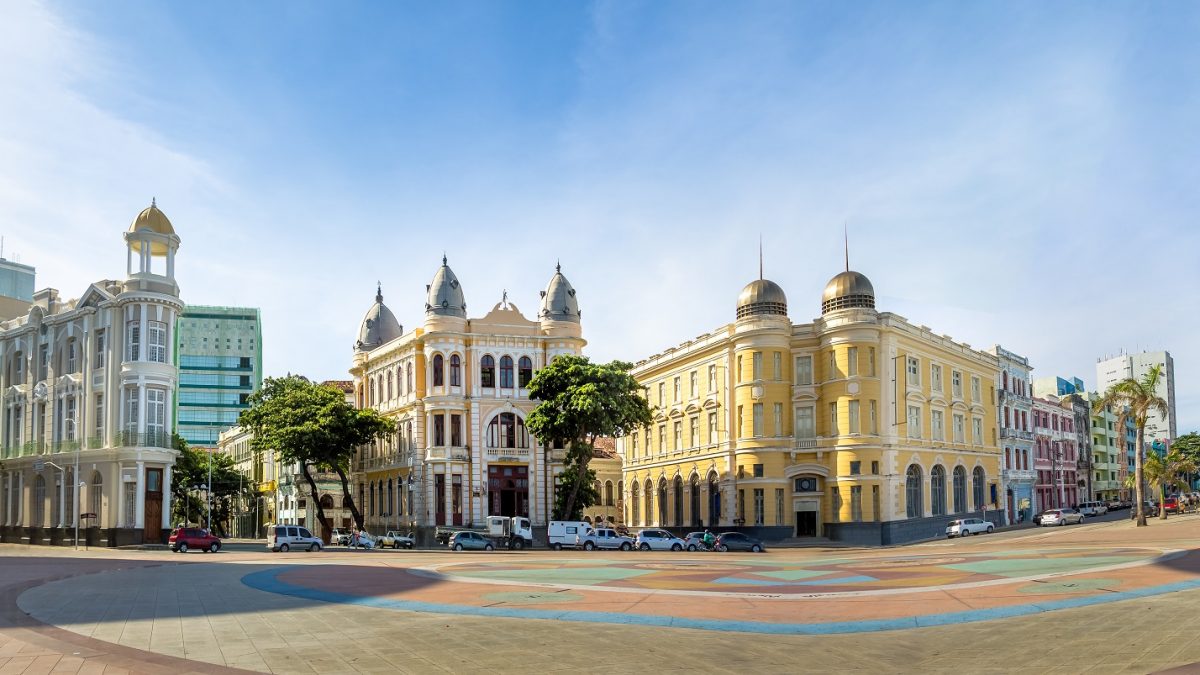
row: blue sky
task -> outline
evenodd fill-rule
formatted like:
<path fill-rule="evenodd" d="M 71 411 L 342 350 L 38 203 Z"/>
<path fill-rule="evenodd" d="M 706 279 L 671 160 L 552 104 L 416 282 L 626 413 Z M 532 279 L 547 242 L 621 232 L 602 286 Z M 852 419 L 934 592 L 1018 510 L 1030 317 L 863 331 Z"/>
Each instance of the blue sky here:
<path fill-rule="evenodd" d="M 425 289 L 445 250 L 465 289 L 471 315 L 483 315 L 504 291 L 530 316 L 557 260 L 578 290 L 591 356 L 636 360 L 730 321 L 739 289 L 757 274 L 757 237 L 765 239 L 765 273 L 788 291 L 793 321 L 816 317 L 823 283 L 841 268 L 842 223 L 850 224 L 852 266 L 872 277 L 883 308 L 982 348 L 997 342 L 1031 357 L 1039 375 L 1077 375 L 1093 386 L 1095 358 L 1123 350 L 1169 348 L 1176 358 L 1181 429 L 1200 426 L 1196 333 L 1200 131 L 1200 8 L 1184 3 L 884 3 L 570 2 L 408 3 L 17 3 L 6 5 L 0 35 L 0 229 L 9 252 L 38 267 L 39 283 L 76 297 L 89 281 L 123 274 L 121 232 L 154 195 L 183 238 L 178 274 L 186 302 L 262 307 L 267 374 L 302 372 L 318 378 L 345 378 L 356 330 L 380 280 L 387 302 L 407 329 L 421 321 Z"/>

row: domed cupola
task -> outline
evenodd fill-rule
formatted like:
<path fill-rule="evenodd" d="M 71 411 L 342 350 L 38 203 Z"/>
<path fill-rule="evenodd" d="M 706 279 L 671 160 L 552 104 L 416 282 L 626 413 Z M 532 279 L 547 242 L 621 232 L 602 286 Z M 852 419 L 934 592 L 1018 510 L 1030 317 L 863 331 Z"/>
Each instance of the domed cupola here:
<path fill-rule="evenodd" d="M 787 301 L 785 293 L 779 285 L 772 281 L 760 278 L 745 286 L 738 297 L 736 317 L 741 319 L 764 315 L 772 316 L 787 316 Z"/>
<path fill-rule="evenodd" d="M 431 283 L 427 287 L 426 315 L 466 318 L 466 304 L 464 295 L 459 282 L 452 270 L 447 266 L 447 259 L 444 255 L 442 265 L 435 274 Z"/>
<path fill-rule="evenodd" d="M 875 297 L 872 284 L 866 276 L 860 273 L 848 269 L 832 278 L 825 288 L 822 299 L 822 314 L 844 309 L 856 308 L 875 309 Z"/>
<path fill-rule="evenodd" d="M 579 323 L 581 314 L 578 304 L 575 291 L 568 280 L 561 272 L 561 265 L 556 263 L 556 271 L 545 290 L 541 292 L 541 303 L 539 313 L 539 321 L 566 321 Z"/>
<path fill-rule="evenodd" d="M 362 322 L 355 348 L 360 351 L 368 351 L 376 348 L 402 335 L 403 328 L 389 308 L 384 305 L 381 290 L 381 286 L 377 286 L 377 293 L 374 303 L 365 316 Z"/>

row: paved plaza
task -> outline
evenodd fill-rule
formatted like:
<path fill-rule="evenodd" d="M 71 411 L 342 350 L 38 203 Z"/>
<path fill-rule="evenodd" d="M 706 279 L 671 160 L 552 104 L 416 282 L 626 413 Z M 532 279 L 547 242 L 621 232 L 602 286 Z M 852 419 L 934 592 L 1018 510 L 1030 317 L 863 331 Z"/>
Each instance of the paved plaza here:
<path fill-rule="evenodd" d="M 774 550 L 765 554 L 524 552 L 468 553 L 388 551 L 272 554 L 249 547 L 213 554 L 148 551 L 80 551 L 12 546 L 1 547 L 0 672 L 334 672 L 616 671 L 673 670 L 939 672 L 1152 672 L 1200 663 L 1200 516 L 1187 515 L 1139 529 L 1122 520 L 1065 528 L 1018 531 L 885 549 L 819 548 Z"/>

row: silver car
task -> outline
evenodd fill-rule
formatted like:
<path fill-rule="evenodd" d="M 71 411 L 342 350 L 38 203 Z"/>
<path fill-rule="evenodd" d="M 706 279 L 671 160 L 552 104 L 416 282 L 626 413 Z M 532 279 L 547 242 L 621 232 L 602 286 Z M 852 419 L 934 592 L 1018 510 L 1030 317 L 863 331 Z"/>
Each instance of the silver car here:
<path fill-rule="evenodd" d="M 993 532 L 994 528 L 993 524 L 978 518 L 965 518 L 951 521 L 946 528 L 945 533 L 948 538 L 952 538 L 956 536 L 963 537 L 971 535 L 984 533 L 989 534 Z"/>
<path fill-rule="evenodd" d="M 478 533 L 469 531 L 461 531 L 454 534 L 448 542 L 448 547 L 455 551 L 470 550 L 481 550 L 490 551 L 494 550 L 494 544 L 492 540 Z"/>
<path fill-rule="evenodd" d="M 1076 524 L 1082 524 L 1084 520 L 1084 515 L 1075 509 L 1065 508 L 1048 510 L 1044 512 L 1041 517 L 1041 526 L 1059 526 L 1073 523 Z"/>
<path fill-rule="evenodd" d="M 640 532 L 636 538 L 636 548 L 643 551 L 656 550 L 682 551 L 687 545 L 685 541 L 667 531 L 658 529 L 648 529 Z"/>

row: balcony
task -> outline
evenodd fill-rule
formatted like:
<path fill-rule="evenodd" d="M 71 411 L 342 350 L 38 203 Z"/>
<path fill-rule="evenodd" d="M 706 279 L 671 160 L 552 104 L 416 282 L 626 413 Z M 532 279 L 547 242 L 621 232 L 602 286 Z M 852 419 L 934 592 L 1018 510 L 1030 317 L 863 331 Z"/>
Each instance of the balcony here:
<path fill-rule="evenodd" d="M 797 438 L 795 441 L 794 447 L 799 450 L 809 450 L 817 448 L 818 438 Z"/>
<path fill-rule="evenodd" d="M 1001 438 L 1015 439 L 1033 442 L 1034 436 L 1033 432 L 1025 431 L 1012 428 L 1001 428 L 1000 433 Z"/>
<path fill-rule="evenodd" d="M 173 444 L 171 434 L 164 432 L 155 432 L 139 433 L 127 431 L 123 431 L 119 435 L 118 439 L 121 447 L 140 447 L 171 448 Z"/>
<path fill-rule="evenodd" d="M 1010 482 L 1033 482 L 1036 478 L 1036 471 L 1024 469 L 1003 469 L 1003 479 Z"/>
<path fill-rule="evenodd" d="M 425 461 L 434 460 L 469 461 L 470 452 L 469 448 L 461 447 L 444 446 L 442 447 L 430 447 L 425 450 Z"/>
<path fill-rule="evenodd" d="M 484 453 L 485 459 L 493 461 L 527 461 L 531 454 L 531 448 L 485 448 Z"/>
<path fill-rule="evenodd" d="M 405 452 L 394 453 L 375 457 L 365 458 L 360 462 L 360 470 L 367 471 L 384 470 L 411 466 L 413 457 L 411 453 Z"/>

